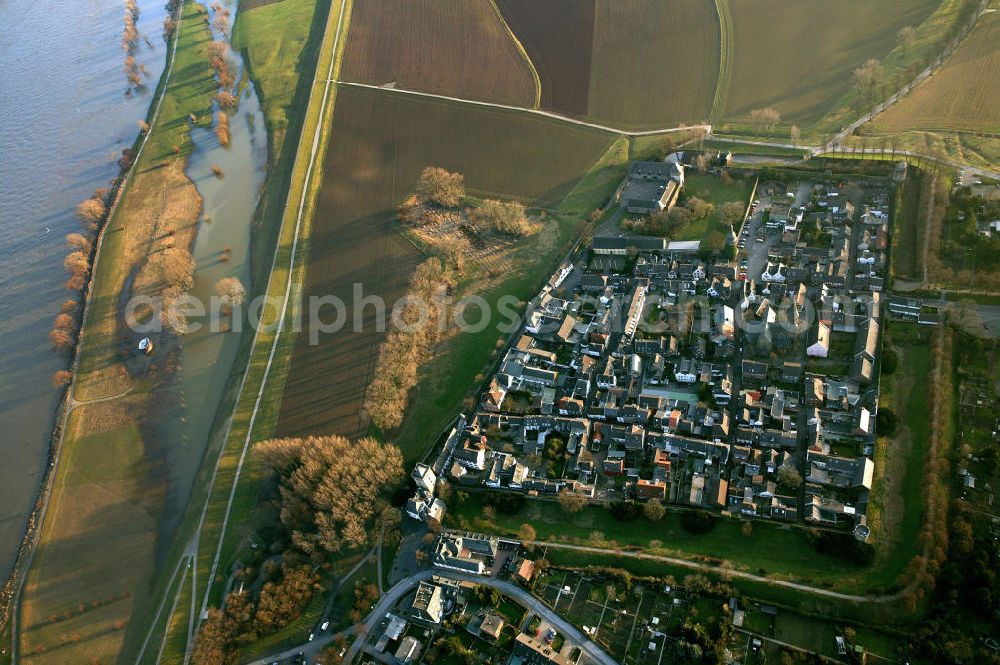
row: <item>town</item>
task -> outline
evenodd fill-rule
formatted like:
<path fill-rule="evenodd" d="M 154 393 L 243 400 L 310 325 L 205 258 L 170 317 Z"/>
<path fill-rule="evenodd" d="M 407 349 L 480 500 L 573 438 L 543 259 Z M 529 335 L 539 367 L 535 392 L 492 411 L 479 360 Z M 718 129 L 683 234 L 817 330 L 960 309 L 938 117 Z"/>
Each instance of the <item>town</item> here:
<path fill-rule="evenodd" d="M 475 412 L 461 418 L 433 465 L 433 472 L 459 486 L 480 486 L 535 495 L 575 495 L 590 501 L 654 501 L 759 518 L 820 525 L 848 531 L 863 542 L 868 536 L 866 509 L 873 482 L 873 443 L 877 428 L 880 332 L 884 316 L 907 316 L 905 302 L 886 309 L 882 293 L 887 262 L 889 187 L 846 181 L 758 182 L 741 225 L 726 241 L 738 260 L 707 259 L 698 242 L 668 242 L 662 238 L 622 234 L 595 236 L 591 249 L 557 271 L 532 303 L 523 328 L 506 351 Z M 676 154 L 672 163 L 633 163 L 622 191 L 622 207 L 629 211 L 667 209 L 677 202 L 677 177 L 683 182 L 685 154 Z M 410 502 L 409 514 L 441 519 L 442 503 L 419 495 Z"/>

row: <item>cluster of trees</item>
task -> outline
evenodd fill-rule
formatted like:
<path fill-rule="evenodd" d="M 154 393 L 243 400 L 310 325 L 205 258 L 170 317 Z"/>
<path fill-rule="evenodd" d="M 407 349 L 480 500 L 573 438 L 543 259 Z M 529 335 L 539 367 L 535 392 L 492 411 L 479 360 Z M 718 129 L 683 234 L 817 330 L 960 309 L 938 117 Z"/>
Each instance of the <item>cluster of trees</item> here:
<path fill-rule="evenodd" d="M 568 489 L 564 489 L 557 496 L 558 501 L 562 509 L 566 512 L 571 514 L 580 512 L 586 506 L 587 500 L 585 496 L 572 492 Z"/>
<path fill-rule="evenodd" d="M 275 566 L 267 573 L 265 581 L 256 594 L 247 587 L 240 591 L 232 592 L 226 597 L 223 608 L 210 608 L 197 634 L 192 655 L 192 662 L 196 665 L 224 665 L 235 661 L 237 649 L 241 646 L 252 643 L 264 636 L 272 634 L 288 625 L 299 616 L 316 591 L 320 589 L 319 578 L 311 565 L 286 563 L 279 568 Z"/>
<path fill-rule="evenodd" d="M 877 92 L 880 88 L 884 97 L 885 72 L 881 62 L 876 58 L 870 58 L 862 65 L 854 70 L 853 76 L 857 91 L 859 104 L 866 103 L 872 106 L 878 97 Z"/>
<path fill-rule="evenodd" d="M 138 289 L 143 290 L 149 289 L 158 293 L 162 302 L 161 315 L 164 326 L 177 334 L 184 334 L 187 330 L 187 320 L 183 308 L 179 306 L 194 284 L 195 259 L 189 250 L 169 243 L 170 237 L 167 248 L 149 255 L 140 270 L 135 283 Z"/>
<path fill-rule="evenodd" d="M 136 62 L 135 55 L 138 45 L 139 33 L 136 26 L 139 16 L 139 9 L 136 0 L 124 0 L 124 17 L 123 22 L 122 47 L 125 54 L 124 70 L 129 84 L 129 90 L 137 88 L 141 85 L 143 77 L 148 75 L 144 66 Z"/>
<path fill-rule="evenodd" d="M 758 134 L 765 130 L 770 132 L 781 120 L 781 113 L 772 107 L 766 107 L 753 110 L 750 114 L 750 121 Z"/>
<path fill-rule="evenodd" d="M 214 15 L 212 22 L 212 26 L 215 31 L 228 38 L 230 33 L 230 17 L 231 13 L 228 7 L 218 2 L 209 5 Z"/>
<path fill-rule="evenodd" d="M 453 173 L 439 167 L 427 167 L 422 172 L 417 183 L 416 194 L 419 201 L 426 203 L 432 203 L 445 208 L 457 208 L 465 194 L 464 176 L 459 173 Z"/>
<path fill-rule="evenodd" d="M 528 235 L 532 232 L 532 226 L 526 215 L 524 205 L 516 201 L 507 202 L 491 199 L 485 199 L 469 211 L 469 218 L 473 225 L 480 233 L 505 235 L 518 237 Z"/>
<path fill-rule="evenodd" d="M 962 515 L 951 522 L 949 554 L 942 568 L 939 585 L 930 608 L 930 614 L 920 623 L 915 636 L 919 648 L 936 662 L 949 663 L 969 662 L 984 663 L 1000 663 L 1000 655 L 989 648 L 970 626 L 995 624 L 1000 618 L 1000 583 L 996 572 L 1000 564 L 1000 558 L 988 525 L 982 523 L 974 524 L 975 517 Z"/>
<path fill-rule="evenodd" d="M 165 7 L 167 14 L 163 22 L 163 39 L 168 42 L 176 32 L 179 24 L 177 18 L 177 12 L 180 6 L 181 0 L 167 0 Z"/>
<path fill-rule="evenodd" d="M 402 457 L 398 448 L 368 437 L 354 442 L 340 435 L 272 440 L 259 444 L 256 449 L 264 464 L 277 478 L 278 495 L 275 501 L 282 527 L 286 530 L 294 552 L 321 562 L 329 554 L 370 545 L 381 532 L 380 523 L 389 519 L 386 515 L 399 511 L 389 505 L 385 498 L 403 478 Z"/>
<path fill-rule="evenodd" d="M 91 257 L 94 235 L 106 213 L 106 204 L 107 190 L 99 189 L 89 198 L 77 205 L 75 213 L 83 226 L 82 231 L 69 233 L 65 238 L 71 250 L 64 260 L 64 267 L 69 274 L 65 287 L 70 291 L 80 291 L 84 287 L 91 268 Z M 50 340 L 57 351 L 64 352 L 72 348 L 75 340 L 77 302 L 71 299 L 64 302 L 54 322 L 53 328 L 49 335 Z M 62 371 L 53 376 L 53 383 L 56 387 L 68 384 L 69 380 L 68 373 Z"/>
<path fill-rule="evenodd" d="M 400 311 L 401 326 L 393 317 L 398 329 L 389 333 L 382 345 L 373 377 L 366 390 L 364 406 L 376 426 L 383 430 L 396 428 L 402 423 L 410 391 L 416 385 L 419 368 L 427 359 L 447 327 L 448 308 L 443 306 L 441 300 L 455 281 L 455 268 L 436 257 L 432 257 L 418 266 L 412 278 L 409 291 Z"/>
<path fill-rule="evenodd" d="M 716 206 L 696 196 L 686 196 L 682 204 L 665 211 L 661 211 L 637 220 L 625 220 L 623 227 L 641 234 L 658 236 L 668 238 L 674 238 L 682 234 L 686 228 L 696 221 L 702 221 L 715 215 L 717 211 Z M 733 200 L 724 204 L 718 208 L 718 215 L 723 227 L 735 227 L 741 222 L 745 211 L 745 204 Z M 726 236 L 715 229 L 707 234 L 703 242 L 703 247 L 709 252 L 722 252 L 726 246 Z"/>
<path fill-rule="evenodd" d="M 683 528 L 691 533 L 699 535 L 706 534 L 715 528 L 716 518 L 711 514 L 702 510 L 686 510 L 682 512 L 680 521 Z"/>
<path fill-rule="evenodd" d="M 903 610 L 909 613 L 914 612 L 922 599 L 935 590 L 940 571 L 948 557 L 949 518 L 949 487 L 946 481 L 949 477 L 951 468 L 949 458 L 955 433 L 951 410 L 954 396 L 951 364 L 953 357 L 953 333 L 948 326 L 942 326 L 935 338 L 932 355 L 934 376 L 926 383 L 930 412 L 926 416 L 929 420 L 929 431 L 927 453 L 923 471 L 924 506 L 923 521 L 917 540 L 918 553 L 911 560 L 897 580 L 897 586 L 905 591 L 903 598 Z"/>

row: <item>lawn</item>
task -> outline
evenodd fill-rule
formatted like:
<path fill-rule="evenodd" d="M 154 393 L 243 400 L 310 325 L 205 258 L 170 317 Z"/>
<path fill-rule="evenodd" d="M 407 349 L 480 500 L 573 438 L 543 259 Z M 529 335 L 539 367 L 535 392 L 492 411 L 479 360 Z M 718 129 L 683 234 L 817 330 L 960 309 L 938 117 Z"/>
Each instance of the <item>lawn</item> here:
<path fill-rule="evenodd" d="M 714 4 L 700 0 L 630 0 L 597 0 L 589 99 L 589 117 L 622 128 L 664 128 L 707 121 L 712 103 L 719 67 L 719 29 Z"/>
<path fill-rule="evenodd" d="M 388 311 L 407 291 L 412 268 L 424 257 L 395 228 L 394 209 L 413 189 L 420 171 L 431 164 L 464 174 L 469 194 L 518 199 L 528 204 L 549 206 L 561 200 L 607 151 L 614 137 L 606 132 L 580 128 L 522 112 L 475 107 L 386 91 L 345 87 L 339 91 L 331 143 L 316 212 L 303 297 L 336 295 L 345 303 L 346 317 L 341 330 L 322 334 L 311 340 L 307 331 L 297 336 L 277 431 L 282 435 L 337 433 L 355 437 L 368 431 L 368 420 L 360 407 L 384 333 L 376 329 L 374 305 L 360 312 L 356 288 L 364 295 L 383 297 Z M 579 206 L 604 198 L 608 194 L 577 190 Z M 515 293 L 527 294 L 536 279 L 528 279 Z M 551 256 L 545 245 L 533 249 L 542 256 Z M 479 366 L 486 358 L 480 354 L 475 361 Z M 422 431 L 420 437 L 433 436 L 432 431 Z M 540 234 L 539 239 L 550 239 L 552 234 Z M 463 391 L 472 379 L 460 383 Z"/>
<path fill-rule="evenodd" d="M 931 411 L 928 391 L 924 379 L 930 375 L 932 368 L 931 328 L 893 322 L 888 326 L 886 348 L 890 342 L 899 354 L 898 370 L 893 374 L 881 377 L 879 408 L 895 412 L 901 424 L 893 437 L 879 437 L 876 444 L 874 490 L 869 511 L 869 524 L 874 531 L 878 554 L 877 562 L 886 569 L 886 577 L 900 573 L 915 553 L 915 546 L 923 522 L 924 504 L 923 469 L 928 450 L 930 430 L 929 415 Z"/>
<path fill-rule="evenodd" d="M 533 67 L 522 53 L 490 0 L 354 0 L 349 39 L 344 61 L 344 80 L 380 85 L 392 82 L 399 88 L 527 107 L 534 106 L 539 92 Z"/>
<path fill-rule="evenodd" d="M 651 523 L 642 518 L 629 522 L 619 522 L 603 507 L 589 506 L 578 514 L 568 515 L 552 500 L 530 500 L 522 511 L 514 515 L 499 513 L 492 525 L 476 519 L 482 514 L 482 493 L 471 493 L 466 501 L 450 507 L 449 524 L 457 528 L 485 529 L 499 533 L 516 534 L 521 523 L 530 523 L 536 528 L 539 540 L 550 540 L 571 544 L 592 544 L 605 548 L 629 548 L 667 556 L 721 563 L 725 561 L 737 569 L 778 579 L 789 579 L 849 592 L 867 593 L 873 571 L 842 559 L 818 553 L 807 541 L 804 529 L 763 521 L 754 521 L 751 537 L 741 535 L 741 520 L 719 517 L 713 530 L 709 534 L 693 535 L 680 525 L 680 512 L 671 511 L 659 522 Z M 640 562 L 653 564 L 651 570 L 663 565 L 656 562 Z"/>
<path fill-rule="evenodd" d="M 681 205 L 688 197 L 697 197 L 715 205 L 715 210 L 708 216 L 700 220 L 695 220 L 681 231 L 676 240 L 702 240 L 710 231 L 717 231 L 728 237 L 729 229 L 724 227 L 721 222 L 721 208 L 725 203 L 734 201 L 749 205 L 754 182 L 751 176 L 737 176 L 726 180 L 717 176 L 697 173 L 689 171 L 685 176 L 685 183 Z"/>
<path fill-rule="evenodd" d="M 922 208 L 921 202 L 927 198 L 925 192 L 931 178 L 915 167 L 911 167 L 902 186 L 898 189 L 893 214 L 892 255 L 892 273 L 894 277 L 909 279 L 922 279 L 923 238 L 926 226 L 925 219 L 921 214 Z"/>

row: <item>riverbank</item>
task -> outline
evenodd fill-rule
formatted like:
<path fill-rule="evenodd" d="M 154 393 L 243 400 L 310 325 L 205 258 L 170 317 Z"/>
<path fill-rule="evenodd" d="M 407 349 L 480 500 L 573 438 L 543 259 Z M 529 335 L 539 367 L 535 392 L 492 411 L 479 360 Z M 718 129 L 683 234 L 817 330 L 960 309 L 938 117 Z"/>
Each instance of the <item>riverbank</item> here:
<path fill-rule="evenodd" d="M 13 600 L 37 537 L 37 529 L 46 507 L 54 475 L 54 469 L 59 458 L 62 434 L 70 408 L 72 385 L 63 390 L 52 415 L 54 423 L 49 434 L 42 478 L 24 529 L 12 568 L 0 590 L 0 633 L 9 638 L 7 631 Z M 128 181 L 135 170 L 133 163 L 133 168 L 119 169 L 110 186 L 110 204 L 92 248 L 90 259 L 92 266 L 99 252 L 107 222 L 114 216 Z M 158 77 L 157 84 L 151 95 L 148 108 L 143 115 L 147 124 L 154 122 L 162 105 L 163 93 L 174 51 L 176 40 L 170 40 L 166 45 L 162 74 Z M 91 301 L 92 281 L 88 279 L 79 295 L 81 320 L 86 314 Z M 141 154 L 149 136 L 140 130 L 136 135 L 130 147 L 132 154 Z M 72 350 L 67 367 L 75 370 L 79 361 L 79 343 Z M 158 28 L 165 14 L 155 12 L 153 19 Z M 140 34 L 147 32 L 150 26 L 148 22 L 140 25 Z M 71 229 L 76 230 L 75 219 Z"/>
<path fill-rule="evenodd" d="M 5 183 L 0 198 L 5 221 L 0 227 L 0 386 L 0 418 L 5 436 L 0 442 L 0 574 L 0 586 L 9 576 L 49 465 L 50 440 L 62 394 L 50 385 L 54 372 L 68 368 L 69 352 L 54 352 L 45 339 L 65 300 L 78 300 L 78 293 L 64 289 L 65 234 L 81 230 L 73 208 L 99 188 L 110 188 L 122 171 L 116 162 L 123 148 L 132 147 L 138 134 L 137 120 L 147 117 L 170 50 L 161 36 L 165 13 L 163 0 L 137 0 L 139 41 L 133 58 L 145 71 L 137 87 L 131 87 L 122 68 L 122 3 L 75 3 L 66 7 L 51 0 L 8 0 L 0 4 L 0 59 L 5 65 L 0 72 L 0 178 Z"/>
<path fill-rule="evenodd" d="M 211 39 L 206 8 L 195 2 L 185 2 L 168 69 L 184 76 L 168 74 L 148 125 L 152 127 L 121 189 L 120 203 L 116 203 L 100 237 L 77 356 L 75 379 L 69 390 L 60 433 L 62 459 L 55 462 L 47 510 L 43 509 L 34 557 L 28 556 L 14 639 L 31 662 L 64 662 L 94 657 L 116 659 L 134 629 L 132 618 L 144 616 L 148 589 L 155 580 L 158 550 L 162 547 L 160 523 L 172 489 L 169 448 L 178 443 L 176 423 L 184 420 L 182 380 L 178 373 L 182 350 L 175 340 L 165 338 L 152 359 L 135 356 L 120 317 L 121 298 L 131 291 L 133 277 L 145 268 L 150 253 L 161 249 L 167 238 L 178 247 L 193 247 L 203 199 L 184 171 L 194 148 L 190 135 L 191 127 L 210 127 L 215 83 L 207 49 Z"/>
<path fill-rule="evenodd" d="M 149 626 L 140 663 L 182 663 L 193 636 L 190 628 L 197 625 L 200 608 L 225 585 L 214 580 L 227 569 L 218 565 L 232 492 L 243 468 L 241 462 L 249 446 L 251 431 L 258 438 L 253 422 L 268 409 L 269 399 L 262 394 L 270 360 L 288 351 L 274 347 L 280 304 L 289 298 L 297 270 L 292 263 L 303 259 L 305 248 L 299 242 L 316 188 L 312 165 L 325 148 L 334 96 L 331 84 L 314 80 L 313 70 L 328 74 L 334 59 L 336 33 L 341 26 L 345 31 L 349 12 L 347 4 L 336 1 L 331 6 L 317 0 L 286 0 L 241 10 L 234 27 L 233 46 L 241 50 L 252 81 L 259 91 L 269 135 L 269 171 L 254 222 L 252 267 L 254 295 L 267 295 L 276 306 L 265 307 L 257 334 L 244 336 L 236 366 L 246 368 L 227 392 L 220 413 L 230 414 L 213 437 L 213 447 L 202 467 L 180 533 L 175 555 L 169 559 L 191 571 L 190 582 L 176 588 L 164 583 L 154 595 L 169 616 Z"/>

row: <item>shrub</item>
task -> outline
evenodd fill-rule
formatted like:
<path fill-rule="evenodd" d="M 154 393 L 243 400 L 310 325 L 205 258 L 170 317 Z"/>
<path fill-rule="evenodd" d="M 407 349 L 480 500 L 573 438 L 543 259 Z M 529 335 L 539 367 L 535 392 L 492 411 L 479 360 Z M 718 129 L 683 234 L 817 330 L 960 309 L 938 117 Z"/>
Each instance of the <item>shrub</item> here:
<path fill-rule="evenodd" d="M 626 522 L 635 520 L 642 512 L 638 506 L 632 501 L 615 502 L 611 507 L 611 514 L 617 521 Z"/>
<path fill-rule="evenodd" d="M 698 510 L 689 510 L 682 513 L 681 518 L 681 524 L 684 529 L 691 533 L 699 535 L 705 534 L 711 531 L 715 525 L 715 518 L 710 514 L 704 511 Z"/>
<path fill-rule="evenodd" d="M 884 436 L 892 436 L 896 431 L 898 423 L 898 418 L 894 411 L 887 408 L 880 408 L 877 414 L 876 421 L 876 428 L 878 433 Z"/>

